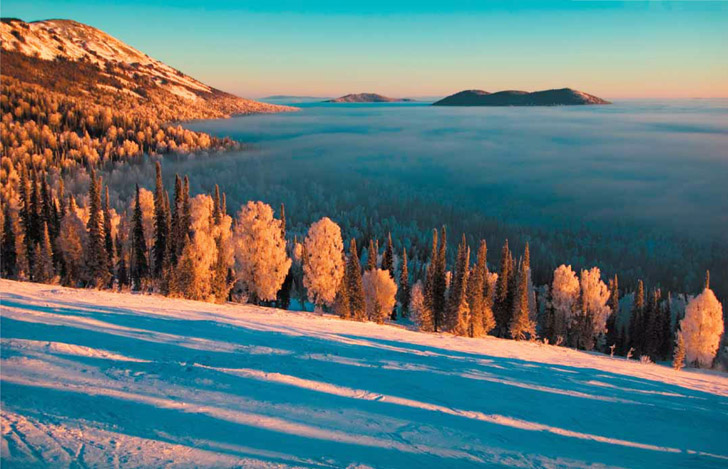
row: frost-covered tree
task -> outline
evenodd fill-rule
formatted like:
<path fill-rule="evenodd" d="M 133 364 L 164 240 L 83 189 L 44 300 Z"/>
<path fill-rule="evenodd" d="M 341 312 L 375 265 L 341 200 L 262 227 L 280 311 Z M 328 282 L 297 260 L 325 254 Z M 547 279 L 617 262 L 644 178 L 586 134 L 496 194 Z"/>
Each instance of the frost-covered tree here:
<path fill-rule="evenodd" d="M 332 305 L 340 282 L 344 274 L 343 244 L 340 227 L 326 216 L 311 225 L 304 242 L 305 257 L 303 265 L 304 277 L 304 285 L 308 292 L 308 299 L 319 308 Z"/>
<path fill-rule="evenodd" d="M 260 201 L 255 202 L 249 201 L 239 212 L 234 231 L 235 247 L 236 271 L 239 279 L 249 294 L 253 302 L 274 300 L 286 277 L 291 265 L 291 259 L 287 256 L 285 240 L 282 235 L 281 221 L 275 218 L 273 210 L 270 206 Z"/>
<path fill-rule="evenodd" d="M 572 322 L 571 327 L 576 329 L 577 346 L 589 350 L 593 349 L 597 341 L 601 339 L 606 332 L 606 322 L 611 311 L 608 305 L 610 294 L 608 288 L 601 279 L 601 273 L 598 267 L 587 270 L 582 270 L 580 277 L 581 301 L 576 316 Z"/>
<path fill-rule="evenodd" d="M 554 272 L 554 277 L 551 289 L 551 306 L 553 309 L 553 340 L 558 342 L 560 337 L 564 342 L 567 339 L 569 327 L 578 307 L 580 288 L 580 284 L 575 272 L 568 266 L 562 264 Z"/>
<path fill-rule="evenodd" d="M 672 365 L 675 370 L 679 371 L 684 367 L 686 354 L 686 349 L 685 342 L 683 337 L 682 332 L 678 332 L 675 342 L 675 346 Z"/>
<path fill-rule="evenodd" d="M 370 320 L 379 323 L 383 323 L 385 319 L 389 317 L 390 313 L 396 302 L 397 285 L 386 270 L 378 269 L 366 271 L 363 277 L 363 285 L 365 296 L 367 315 Z"/>
<path fill-rule="evenodd" d="M 416 282 L 413 286 L 411 292 L 409 310 L 411 319 L 420 331 L 425 331 L 430 332 L 434 330 L 432 312 L 426 304 L 423 286 L 421 282 Z"/>
<path fill-rule="evenodd" d="M 57 248 L 60 252 L 65 268 L 65 274 L 63 280 L 63 284 L 71 286 L 76 286 L 82 277 L 84 250 L 87 243 L 87 239 L 88 235 L 83 222 L 77 213 L 75 199 L 70 194 L 68 208 L 65 215 L 62 220 L 59 235 L 57 239 Z"/>
<path fill-rule="evenodd" d="M 687 363 L 696 365 L 700 367 L 710 367 L 717 353 L 721 335 L 724 331 L 723 312 L 721 305 L 710 288 L 705 288 L 701 294 L 690 300 L 686 308 L 685 316 L 680 325 L 681 332 L 685 342 L 686 358 Z"/>
<path fill-rule="evenodd" d="M 530 319 L 529 306 L 529 292 L 528 288 L 529 284 L 528 278 L 529 274 L 529 268 L 525 262 L 521 262 L 517 278 L 517 282 L 513 313 L 509 327 L 509 333 L 512 338 L 516 340 L 523 340 L 535 337 L 535 323 Z"/>

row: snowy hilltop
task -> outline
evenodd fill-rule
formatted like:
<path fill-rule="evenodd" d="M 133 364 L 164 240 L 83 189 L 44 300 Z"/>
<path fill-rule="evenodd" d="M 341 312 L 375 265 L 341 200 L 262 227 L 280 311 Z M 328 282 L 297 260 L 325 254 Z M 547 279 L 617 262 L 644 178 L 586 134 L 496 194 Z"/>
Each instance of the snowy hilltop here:
<path fill-rule="evenodd" d="M 0 280 L 2 340 L 2 466 L 83 466 L 163 467 L 171 464 L 201 467 L 472 467 L 486 465 L 541 467 L 720 467 L 728 463 L 725 439 L 728 376 L 694 369 L 677 372 L 666 366 L 642 363 L 533 342 L 519 342 L 489 337 L 477 339 L 415 332 L 400 327 L 342 320 L 333 316 L 291 312 L 248 305 L 218 305 L 146 295 L 124 294 Z"/>

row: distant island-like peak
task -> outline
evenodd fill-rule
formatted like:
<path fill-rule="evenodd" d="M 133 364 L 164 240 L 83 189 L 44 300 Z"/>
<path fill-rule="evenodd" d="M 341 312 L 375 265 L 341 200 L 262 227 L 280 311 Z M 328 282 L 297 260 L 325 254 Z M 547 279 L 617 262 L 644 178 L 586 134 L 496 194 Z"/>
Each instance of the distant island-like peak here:
<path fill-rule="evenodd" d="M 412 99 L 404 98 L 392 98 L 374 93 L 360 93 L 356 94 L 350 94 L 326 101 L 324 102 L 337 103 L 370 103 L 393 102 L 412 102 Z"/>
<path fill-rule="evenodd" d="M 434 103 L 432 105 L 445 106 L 549 106 L 572 105 L 596 105 L 611 104 L 610 102 L 595 96 L 569 88 L 563 88 L 532 92 L 513 90 L 502 91 L 491 93 L 481 90 L 467 90 L 456 93 Z"/>

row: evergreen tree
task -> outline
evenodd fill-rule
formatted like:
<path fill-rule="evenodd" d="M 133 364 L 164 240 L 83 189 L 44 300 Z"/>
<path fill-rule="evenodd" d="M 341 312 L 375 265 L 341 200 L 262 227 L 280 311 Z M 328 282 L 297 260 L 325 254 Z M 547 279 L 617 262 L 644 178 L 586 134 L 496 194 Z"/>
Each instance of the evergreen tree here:
<path fill-rule="evenodd" d="M 706 270 L 705 280 L 704 285 L 704 289 L 710 289 L 710 271 L 708 270 Z"/>
<path fill-rule="evenodd" d="M 222 303 L 226 301 L 232 286 L 228 281 L 228 267 L 226 263 L 222 241 L 222 236 L 221 234 L 215 237 L 216 250 L 217 252 L 215 263 L 213 264 L 213 268 L 211 290 L 213 296 L 217 302 Z"/>
<path fill-rule="evenodd" d="M 1 263 L 0 270 L 3 278 L 15 278 L 17 266 L 16 265 L 17 259 L 15 234 L 9 204 L 5 202 L 3 211 L 4 215 L 3 220 L 2 243 L 0 249 L 0 259 Z"/>
<path fill-rule="evenodd" d="M 91 180 L 89 188 L 89 218 L 87 223 L 88 237 L 88 242 L 86 250 L 86 256 L 87 280 L 89 285 L 96 287 L 104 287 L 108 282 L 110 277 L 109 272 L 107 254 L 105 248 L 104 233 L 101 206 L 101 180 L 96 178 L 95 172 L 91 168 Z"/>
<path fill-rule="evenodd" d="M 146 253 L 146 243 L 142 218 L 142 212 L 140 204 L 139 189 L 138 184 L 136 187 L 136 197 L 134 210 L 132 220 L 131 262 L 131 282 L 133 290 L 138 291 L 142 289 L 142 281 L 148 276 L 148 267 Z"/>
<path fill-rule="evenodd" d="M 162 178 L 161 164 L 156 161 L 156 176 L 154 200 L 154 223 L 155 235 L 153 249 L 153 270 L 152 274 L 155 279 L 160 279 L 163 272 L 164 259 L 167 253 L 167 244 L 169 237 L 167 230 L 167 217 L 165 199 L 165 193 Z"/>
<path fill-rule="evenodd" d="M 508 244 L 508 240 L 506 239 L 501 252 L 501 258 L 500 271 L 496 286 L 494 309 L 496 323 L 497 335 L 504 336 L 509 325 L 510 319 L 510 312 L 511 308 L 509 291 L 510 289 L 509 282 L 511 278 L 512 259 Z"/>
<path fill-rule="evenodd" d="M 433 292 L 432 309 L 434 317 L 435 332 L 441 331 L 445 324 L 446 294 L 447 287 L 446 254 L 447 245 L 446 227 L 442 226 L 438 242 L 438 250 L 433 275 Z"/>
<path fill-rule="evenodd" d="M 403 248 L 402 261 L 402 266 L 399 279 L 398 300 L 401 306 L 401 314 L 404 318 L 408 316 L 408 312 L 410 300 L 410 294 L 409 277 L 407 253 L 406 248 Z"/>
<path fill-rule="evenodd" d="M 657 361 L 658 352 L 660 348 L 662 326 L 661 321 L 661 310 L 660 306 L 661 296 L 661 292 L 659 288 L 654 288 L 649 296 L 644 316 L 644 345 L 641 353 L 650 356 L 653 361 Z"/>
<path fill-rule="evenodd" d="M 43 222 L 43 233 L 41 242 L 36 244 L 36 261 L 34 267 L 34 273 L 33 278 L 35 282 L 44 283 L 49 283 L 53 281 L 55 275 L 53 265 L 51 243 L 47 223 Z"/>
<path fill-rule="evenodd" d="M 283 240 L 286 240 L 286 220 L 285 207 L 283 203 L 281 203 L 280 210 L 281 231 Z"/>
<path fill-rule="evenodd" d="M 469 249 L 464 233 L 461 242 L 458 246 L 455 265 L 449 292 L 448 302 L 445 321 L 445 326 L 455 332 L 455 328 L 459 325 L 464 326 L 465 331 L 459 327 L 455 334 L 462 335 L 467 335 L 467 329 L 469 328 L 462 323 L 462 318 L 459 317 L 459 313 L 463 311 L 462 304 L 466 294 L 469 259 Z"/>
<path fill-rule="evenodd" d="M 369 243 L 367 263 L 367 271 L 373 270 L 377 268 L 377 264 L 378 250 L 375 246 L 373 239 L 370 239 Z"/>
<path fill-rule="evenodd" d="M 173 268 L 176 264 L 181 252 L 183 240 L 180 237 L 182 232 L 181 227 L 182 204 L 183 198 L 182 189 L 182 181 L 177 173 L 175 177 L 174 202 L 171 208 L 171 235 L 169 241 L 169 262 Z"/>
<path fill-rule="evenodd" d="M 616 326 L 619 313 L 619 288 L 617 275 L 615 274 L 614 278 L 609 281 L 609 286 L 610 294 L 609 305 L 611 312 L 607 321 L 607 329 L 606 342 L 609 347 L 617 343 L 619 334 Z"/>
<path fill-rule="evenodd" d="M 182 224 L 181 229 L 181 234 L 183 235 L 186 243 L 187 237 L 192 238 L 191 224 L 192 219 L 191 216 L 190 186 L 190 185 L 188 176 L 185 176 L 183 184 L 182 203 L 182 215 L 181 220 Z"/>
<path fill-rule="evenodd" d="M 349 308 L 351 317 L 355 320 L 363 322 L 366 318 L 366 308 L 361 268 L 357 252 L 357 247 L 355 239 L 351 239 L 350 250 L 346 266 L 346 271 L 345 275 L 348 279 Z"/>
<path fill-rule="evenodd" d="M 661 308 L 661 323 L 660 346 L 658 352 L 659 356 L 666 359 L 670 356 L 672 347 L 675 342 L 675 338 L 672 334 L 672 322 L 671 299 L 671 294 L 669 291 L 667 297 Z"/>
<path fill-rule="evenodd" d="M 107 184 L 105 191 L 103 205 L 103 216 L 104 238 L 104 242 L 106 253 L 108 260 L 109 273 L 113 277 L 114 264 L 114 255 L 115 253 L 112 234 L 111 216 L 109 198 L 109 189 Z"/>
<path fill-rule="evenodd" d="M 676 371 L 680 371 L 684 367 L 685 361 L 686 351 L 685 342 L 682 333 L 678 331 L 676 339 L 672 365 Z"/>
<path fill-rule="evenodd" d="M 434 317 L 434 296 L 435 298 L 434 285 L 435 273 L 437 261 L 438 245 L 438 231 L 433 228 L 433 235 L 431 251 L 428 264 L 426 270 L 425 284 L 423 290 L 423 310 L 432 322 L 433 330 L 435 330 Z"/>
<path fill-rule="evenodd" d="M 219 224 L 221 220 L 222 215 L 221 208 L 221 204 L 219 188 L 218 184 L 215 184 L 215 187 L 213 201 L 213 220 L 215 224 Z"/>
<path fill-rule="evenodd" d="M 489 334 L 495 327 L 495 320 L 492 309 L 492 298 L 489 292 L 488 280 L 487 253 L 487 245 L 485 240 L 481 240 L 477 255 L 477 264 L 475 268 L 475 273 L 476 277 L 471 296 L 472 300 L 471 309 L 477 310 L 477 318 L 481 322 L 478 324 L 474 324 L 472 329 L 474 337 Z"/>
<path fill-rule="evenodd" d="M 387 242 L 384 253 L 382 258 L 381 267 L 382 270 L 387 270 L 389 273 L 391 278 L 394 279 L 394 262 L 393 245 L 391 235 L 391 233 L 388 234 Z"/>
<path fill-rule="evenodd" d="M 61 220 L 66 214 L 67 209 L 65 199 L 65 192 L 64 183 L 61 177 L 58 182 L 59 184 L 58 186 L 57 197 L 59 204 L 59 213 Z"/>
<path fill-rule="evenodd" d="M 339 284 L 334 301 L 333 309 L 334 313 L 343 319 L 351 319 L 351 312 L 349 288 L 350 281 L 348 277 L 349 273 L 349 269 L 345 268 L 344 275 Z M 349 263 L 349 259 L 347 257 L 347 268 Z"/>
<path fill-rule="evenodd" d="M 129 285 L 129 277 L 127 264 L 126 259 L 124 252 L 123 245 L 120 234 L 117 233 L 115 246 L 116 244 L 117 260 L 117 268 L 116 268 L 118 283 L 120 290 L 124 287 Z"/>
<path fill-rule="evenodd" d="M 512 338 L 516 340 L 522 340 L 535 337 L 535 326 L 529 317 L 528 296 L 528 268 L 525 262 L 521 262 L 517 278 L 517 283 L 513 314 L 509 326 L 509 332 Z"/>
<path fill-rule="evenodd" d="M 630 317 L 629 332 L 629 346 L 635 349 L 636 351 L 641 352 L 643 347 L 643 329 L 644 323 L 643 319 L 644 311 L 644 285 L 642 280 L 638 280 L 637 289 L 634 294 L 634 299 Z"/>

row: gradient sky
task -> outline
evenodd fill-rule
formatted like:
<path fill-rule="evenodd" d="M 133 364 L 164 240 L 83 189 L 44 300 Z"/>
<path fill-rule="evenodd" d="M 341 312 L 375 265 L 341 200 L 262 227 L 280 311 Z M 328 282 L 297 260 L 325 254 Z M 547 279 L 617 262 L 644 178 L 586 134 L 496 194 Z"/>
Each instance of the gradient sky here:
<path fill-rule="evenodd" d="M 489 90 L 512 89 L 534 90 L 568 86 L 607 98 L 648 97 L 728 97 L 728 1 L 630 2 L 602 1 L 393 1 L 341 2 L 273 0 L 258 2 L 227 0 L 190 1 L 124 0 L 98 3 L 74 0 L 3 0 L 1 14 L 30 21 L 51 18 L 69 18 L 95 26 L 147 53 L 211 85 L 243 96 L 258 97 L 273 94 L 329 96 L 368 91 L 394 96 L 438 96 L 473 88 Z"/>

